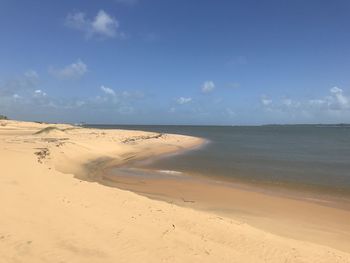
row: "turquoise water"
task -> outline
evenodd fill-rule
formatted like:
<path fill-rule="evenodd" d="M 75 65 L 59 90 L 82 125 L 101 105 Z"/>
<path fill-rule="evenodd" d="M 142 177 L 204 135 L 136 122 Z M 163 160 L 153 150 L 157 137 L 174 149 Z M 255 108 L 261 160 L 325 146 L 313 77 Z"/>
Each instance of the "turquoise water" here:
<path fill-rule="evenodd" d="M 181 154 L 163 158 L 143 166 L 148 168 L 186 173 L 255 184 L 263 184 L 302 189 L 321 189 L 330 193 L 345 194 L 350 194 L 350 126 L 342 125 L 297 125 L 243 126 L 166 126 L 114 125 L 110 126 L 101 125 L 92 127 L 103 128 L 110 128 L 129 129 L 169 133 L 183 134 L 201 137 L 210 140 L 208 144 L 199 149 Z"/>

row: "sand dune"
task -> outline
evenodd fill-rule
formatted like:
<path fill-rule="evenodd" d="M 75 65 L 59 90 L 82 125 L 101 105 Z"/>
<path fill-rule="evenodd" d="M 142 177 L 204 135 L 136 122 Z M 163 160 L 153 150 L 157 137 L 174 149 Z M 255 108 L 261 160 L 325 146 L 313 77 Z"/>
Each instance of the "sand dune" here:
<path fill-rule="evenodd" d="M 130 192 L 112 188 L 93 182 L 96 176 L 104 176 L 101 172 L 105 167 L 138 158 L 168 153 L 196 146 L 201 143 L 201 139 L 177 135 L 164 135 L 135 131 L 84 129 L 67 125 L 54 125 L 9 121 L 0 121 L 0 262 L 333 262 L 350 262 L 350 254 L 309 242 L 282 237 L 255 228 L 245 223 L 216 215 L 149 199 Z"/>

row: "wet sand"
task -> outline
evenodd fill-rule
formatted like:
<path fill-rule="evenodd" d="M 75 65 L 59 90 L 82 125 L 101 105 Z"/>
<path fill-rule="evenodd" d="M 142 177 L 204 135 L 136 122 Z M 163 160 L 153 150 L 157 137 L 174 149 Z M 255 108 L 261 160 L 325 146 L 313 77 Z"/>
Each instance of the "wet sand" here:
<path fill-rule="evenodd" d="M 193 176 L 173 171 L 155 171 L 128 167 L 111 170 L 103 178 L 104 184 L 135 192 L 153 199 L 160 200 L 186 207 L 211 212 L 245 222 L 251 225 L 275 234 L 297 239 L 301 239 L 333 247 L 350 253 L 350 210 L 348 206 L 343 205 L 338 208 L 336 203 L 330 203 L 321 199 L 306 200 L 301 194 L 298 198 L 297 192 L 284 192 L 280 189 L 278 193 L 273 194 L 272 190 L 266 191 L 260 188 L 226 181 L 215 181 L 207 177 Z"/>

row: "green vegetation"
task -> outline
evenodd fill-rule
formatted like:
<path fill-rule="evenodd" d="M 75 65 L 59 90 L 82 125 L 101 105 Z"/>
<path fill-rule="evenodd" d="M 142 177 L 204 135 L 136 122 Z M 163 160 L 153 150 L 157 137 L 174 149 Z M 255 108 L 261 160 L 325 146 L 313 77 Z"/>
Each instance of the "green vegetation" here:
<path fill-rule="evenodd" d="M 34 133 L 35 135 L 42 134 L 46 133 L 46 134 L 51 132 L 54 131 L 59 131 L 63 132 L 71 130 L 78 129 L 77 127 L 73 127 L 62 129 L 59 128 L 54 126 L 50 126 L 46 127 Z"/>
<path fill-rule="evenodd" d="M 0 120 L 8 120 L 7 116 L 3 115 L 0 115 Z"/>
<path fill-rule="evenodd" d="M 62 130 L 58 128 L 53 126 L 48 126 L 50 127 L 46 127 L 40 130 L 33 134 L 39 134 L 48 133 L 54 130 L 62 131 Z"/>

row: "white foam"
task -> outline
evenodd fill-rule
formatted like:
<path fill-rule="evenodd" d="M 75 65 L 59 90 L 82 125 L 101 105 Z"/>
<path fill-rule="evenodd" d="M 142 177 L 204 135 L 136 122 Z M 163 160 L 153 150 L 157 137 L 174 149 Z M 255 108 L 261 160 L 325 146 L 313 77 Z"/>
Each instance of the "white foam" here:
<path fill-rule="evenodd" d="M 172 170 L 158 170 L 158 172 L 172 175 L 181 175 L 182 173 L 183 172 Z"/>

